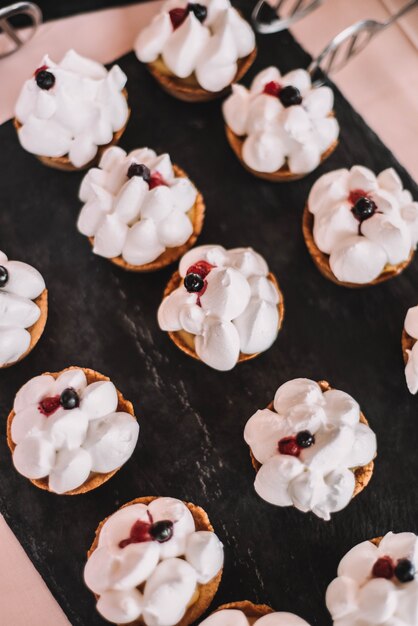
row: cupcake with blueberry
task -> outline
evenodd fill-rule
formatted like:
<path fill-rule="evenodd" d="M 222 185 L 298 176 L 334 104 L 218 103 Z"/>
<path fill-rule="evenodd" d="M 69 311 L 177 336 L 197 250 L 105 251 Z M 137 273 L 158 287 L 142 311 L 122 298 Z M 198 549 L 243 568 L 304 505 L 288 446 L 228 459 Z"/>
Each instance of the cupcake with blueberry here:
<path fill-rule="evenodd" d="M 131 501 L 101 523 L 97 529 L 95 539 L 89 551 L 84 573 L 85 583 L 96 596 L 98 612 L 108 621 L 117 624 L 128 624 L 146 626 L 187 626 L 197 620 L 210 605 L 221 580 L 224 556 L 222 544 L 216 535 L 205 511 L 196 505 L 167 497 L 142 497 Z"/>
<path fill-rule="evenodd" d="M 329 586 L 326 595 L 326 603 L 333 620 L 334 626 L 415 626 L 418 622 L 418 549 L 417 536 L 413 533 L 407 532 L 395 533 L 389 532 L 383 537 L 360 543 L 350 550 L 339 563 L 337 576 Z"/>
<path fill-rule="evenodd" d="M 330 172 L 318 179 L 311 189 L 303 218 L 303 232 L 306 244 L 314 262 L 321 273 L 332 282 L 348 287 L 357 287 L 378 284 L 400 274 L 411 263 L 418 241 L 418 203 L 414 202 L 410 192 L 404 189 L 400 178 L 392 168 L 384 170 L 377 176 L 368 168 L 356 165 L 349 169 L 342 169 Z"/>
<path fill-rule="evenodd" d="M 125 129 L 129 116 L 125 85 L 128 78 L 117 64 L 108 71 L 101 63 L 80 56 L 73 50 L 69 50 L 59 63 L 55 63 L 47 55 L 43 58 L 39 66 L 23 86 L 16 104 L 14 122 L 20 143 L 25 150 L 37 156 L 42 163 L 48 166 L 67 171 L 85 169 L 96 162 L 105 148 L 118 142 Z"/>
<path fill-rule="evenodd" d="M 292 613 L 284 612 L 274 612 L 268 605 L 257 605 L 247 601 L 241 601 L 223 605 L 201 623 L 201 626 L 305 626 L 310 626 L 307 622 L 296 615 Z"/>
<path fill-rule="evenodd" d="M 254 358 L 273 344 L 282 325 L 284 314 L 284 300 L 275 276 L 269 271 L 266 261 L 251 248 L 239 248 L 228 250 L 218 245 L 207 245 L 192 249 L 181 258 L 178 271 L 173 274 L 167 286 L 158 313 L 158 322 L 161 329 L 168 332 L 173 342 L 185 353 L 215 369 L 223 371 L 230 370 L 239 362 Z"/>
<path fill-rule="evenodd" d="M 84 204 L 78 220 L 78 230 L 89 238 L 95 254 L 107 258 L 123 269 L 133 271 L 152 271 L 162 268 L 179 259 L 195 242 L 203 227 L 205 208 L 203 198 L 185 172 L 178 165 L 173 165 L 168 154 L 157 155 L 154 151 L 147 148 L 135 149 L 128 154 L 119 147 L 112 147 L 104 152 L 98 167 L 89 170 L 81 184 L 79 195 Z"/>
<path fill-rule="evenodd" d="M 57 373 L 47 373 L 31 379 L 17 392 L 12 410 L 7 419 L 7 439 L 16 470 L 39 488 L 58 494 L 75 495 L 95 489 L 111 478 L 130 458 L 136 446 L 139 430 L 132 404 L 124 398 L 108 378 L 90 369 L 71 367 Z"/>
<path fill-rule="evenodd" d="M 232 83 L 242 78 L 252 64 L 256 56 L 256 45 L 254 32 L 250 26 L 228 0 L 204 0 L 200 3 L 188 3 L 183 0 L 169 0 L 148 26 L 141 31 L 135 43 L 135 51 L 139 61 L 144 62 L 150 72 L 165 91 L 178 99 L 191 102 L 206 101 L 222 96 Z"/>
<path fill-rule="evenodd" d="M 8 367 L 21 360 L 31 352 L 43 334 L 48 314 L 48 294 L 43 277 L 35 268 L 23 262 L 10 260 L 4 253 L 0 251 L 0 368 Z"/>
<path fill-rule="evenodd" d="M 233 150 L 243 166 L 255 176 L 274 182 L 297 180 L 311 172 L 335 150 L 338 142 L 339 126 L 333 112 L 334 97 L 331 89 L 326 86 L 317 87 L 312 85 L 309 73 L 302 69 L 296 69 L 282 76 L 276 67 L 268 67 L 256 76 L 249 89 L 239 84 L 233 84 L 231 96 L 222 104 L 227 138 Z"/>
<path fill-rule="evenodd" d="M 405 319 L 402 337 L 402 346 L 405 365 L 405 375 L 408 388 L 411 394 L 416 394 L 418 391 L 418 306 L 409 308 Z"/>
<path fill-rule="evenodd" d="M 373 473 L 373 460 L 376 455 L 376 438 L 357 402 L 345 392 L 333 389 L 326 381 L 317 382 L 306 379 L 296 379 L 287 382 L 278 388 L 273 401 L 266 409 L 258 410 L 247 422 L 244 432 L 244 439 L 250 448 L 253 465 L 256 471 L 255 490 L 260 497 L 271 504 L 284 507 L 293 506 L 303 512 L 311 512 L 325 520 L 330 520 L 331 514 L 345 508 L 353 498 L 367 486 Z"/>

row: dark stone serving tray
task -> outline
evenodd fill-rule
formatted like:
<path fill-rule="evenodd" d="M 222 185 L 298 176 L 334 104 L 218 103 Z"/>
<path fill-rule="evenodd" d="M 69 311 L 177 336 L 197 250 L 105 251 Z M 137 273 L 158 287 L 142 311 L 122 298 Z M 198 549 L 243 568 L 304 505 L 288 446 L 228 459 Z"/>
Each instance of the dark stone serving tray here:
<path fill-rule="evenodd" d="M 0 405 L 3 433 L 0 442 L 0 509 L 74 626 L 97 626 L 106 624 L 96 612 L 94 598 L 83 584 L 83 565 L 98 523 L 122 504 L 141 495 L 169 495 L 203 505 L 225 546 L 225 571 L 213 608 L 224 602 L 245 599 L 270 604 L 274 609 L 296 612 L 313 626 L 330 626 L 324 593 L 346 551 L 362 540 L 393 531 L 418 531 L 418 402 L 406 389 L 401 349 L 401 333 L 407 308 L 418 303 L 418 265 L 416 259 L 402 276 L 377 287 L 352 290 L 336 286 L 319 275 L 308 254 L 301 233 L 302 211 L 311 185 L 323 172 L 359 163 L 378 171 L 393 165 L 406 185 L 418 197 L 417 185 L 336 88 L 336 113 L 341 125 L 340 146 L 320 169 L 299 182 L 277 185 L 255 179 L 241 167 L 226 142 L 219 102 L 186 105 L 164 94 L 131 53 L 119 61 L 127 76 L 132 116 L 120 146 L 129 149 L 145 145 L 166 152 L 189 173 L 206 198 L 207 218 L 199 243 L 220 243 L 227 247 L 252 246 L 266 257 L 284 292 L 286 307 L 284 327 L 273 347 L 261 356 L 226 373 L 217 372 L 183 355 L 157 326 L 156 313 L 165 285 L 175 267 L 147 275 L 128 274 L 92 254 L 88 241 L 76 231 L 76 221 L 80 205 L 76 194 L 82 175 L 49 170 L 20 148 L 11 122 L 0 127 L 0 247 L 11 257 L 34 264 L 45 277 L 50 297 L 50 312 L 44 336 L 32 354 L 16 366 L 0 372 Z M 334 387 L 347 391 L 359 401 L 379 441 L 374 475 L 368 488 L 328 523 L 291 508 L 277 508 L 262 501 L 253 490 L 254 473 L 243 437 L 243 426 L 255 410 L 268 404 L 279 384 L 298 376 L 329 380 Z M 57 371 L 69 365 L 88 366 L 108 375 L 134 405 L 141 425 L 140 442 L 132 458 L 115 477 L 98 490 L 76 497 L 59 496 L 38 490 L 14 470 L 5 437 L 6 418 L 18 388 L 31 377 L 46 371 Z M 259 39 L 259 56 L 247 80 L 268 64 L 278 64 L 283 71 L 309 64 L 309 57 L 287 32 Z"/>

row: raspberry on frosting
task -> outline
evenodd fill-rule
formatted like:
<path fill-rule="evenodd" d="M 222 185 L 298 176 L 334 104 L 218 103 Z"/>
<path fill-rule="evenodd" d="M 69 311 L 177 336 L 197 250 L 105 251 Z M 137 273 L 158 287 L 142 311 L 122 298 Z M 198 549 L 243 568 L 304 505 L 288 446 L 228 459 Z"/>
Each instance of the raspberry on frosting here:
<path fill-rule="evenodd" d="M 376 437 L 370 428 L 360 421 L 360 409 L 358 403 L 344 391 L 330 389 L 323 391 L 317 382 L 306 379 L 296 379 L 285 383 L 276 391 L 273 410 L 268 409 L 258 410 L 245 425 L 244 438 L 259 466 L 255 482 L 255 490 L 265 501 L 278 506 L 293 506 L 304 512 L 311 511 L 323 520 L 329 520 L 332 513 L 343 509 L 353 497 L 356 483 L 354 469 L 365 466 L 371 462 L 376 452 Z"/>

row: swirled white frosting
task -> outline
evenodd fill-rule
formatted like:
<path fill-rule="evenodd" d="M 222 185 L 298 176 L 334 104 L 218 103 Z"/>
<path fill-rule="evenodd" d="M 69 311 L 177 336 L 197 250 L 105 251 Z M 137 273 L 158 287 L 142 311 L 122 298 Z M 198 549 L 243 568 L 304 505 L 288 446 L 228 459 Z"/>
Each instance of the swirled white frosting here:
<path fill-rule="evenodd" d="M 313 237 L 316 244 L 323 253 L 328 254 L 331 270 L 339 281 L 360 284 L 370 283 L 380 275 L 387 264 L 395 265 L 406 261 L 418 242 L 418 203 L 414 202 L 409 191 L 405 190 L 397 173 L 391 168 L 383 171 L 377 176 L 368 168 L 357 165 L 351 168 L 332 171 L 319 178 L 312 187 L 308 200 L 308 208 L 314 215 Z M 376 211 L 372 216 L 361 222 L 355 217 L 352 211 L 354 204 L 352 196 L 366 196 L 375 203 Z"/>
<path fill-rule="evenodd" d="M 107 144 L 112 140 L 113 134 L 124 126 L 128 117 L 128 107 L 126 99 L 122 92 L 127 80 L 126 76 L 119 66 L 114 65 L 109 72 L 102 64 L 78 55 L 74 50 L 69 50 L 58 65 L 45 55 L 39 66 L 46 67 L 55 77 L 55 84 L 48 90 L 39 88 L 34 75 L 26 81 L 18 98 L 15 109 L 15 116 L 22 126 L 18 132 L 20 143 L 25 149 L 34 154 L 47 157 L 59 157 L 67 155 L 74 167 L 82 167 L 95 157 L 98 146 Z"/>
<path fill-rule="evenodd" d="M 76 489 L 85 483 L 92 473 L 108 473 L 122 466 L 131 456 L 137 443 L 139 427 L 135 418 L 126 412 L 117 412 L 118 400 L 116 388 L 111 381 L 100 381 L 88 384 L 83 369 L 72 368 L 63 372 L 56 378 L 47 374 L 38 376 L 28 381 L 17 393 L 14 402 L 14 416 L 11 429 L 12 440 L 16 445 L 13 455 L 13 462 L 18 472 L 30 479 L 48 478 L 49 490 L 61 494 Z M 67 410 L 59 406 L 49 414 L 44 413 L 41 403 L 47 398 L 59 400 L 60 394 L 67 388 L 75 389 L 79 398 L 79 407 Z"/>
<path fill-rule="evenodd" d="M 93 168 L 88 171 L 81 184 L 79 196 L 84 203 L 78 221 L 78 228 L 81 233 L 94 239 L 93 251 L 98 255 L 108 258 L 121 256 L 128 263 L 138 266 L 154 261 L 168 248 L 184 245 L 193 232 L 193 225 L 188 213 L 194 205 L 197 195 L 197 190 L 188 178 L 175 176 L 169 155 L 165 154 L 158 156 L 154 151 L 147 148 L 135 149 L 128 154 L 119 147 L 111 147 L 105 151 L 97 168 Z M 163 183 L 154 187 L 139 176 L 128 177 L 129 167 L 134 163 L 146 165 L 152 173 L 151 182 L 156 175 Z"/>
<path fill-rule="evenodd" d="M 99 596 L 96 608 L 105 619 L 120 624 L 130 623 L 140 618 L 148 626 L 173 626 L 181 620 L 190 604 L 194 602 L 200 585 L 205 585 L 214 578 L 223 567 L 223 547 L 215 533 L 208 531 L 196 531 L 193 515 L 182 501 L 172 498 L 163 497 L 153 500 L 148 506 L 140 503 L 125 506 L 107 519 L 100 531 L 98 545 L 86 563 L 84 574 L 86 585 Z M 161 543 L 146 534 L 147 525 L 163 521 L 172 522 L 172 537 Z M 133 541 L 121 548 L 120 543 L 135 535 L 134 525 L 143 522 L 144 534 L 138 542 Z"/>
<path fill-rule="evenodd" d="M 320 163 L 322 154 L 335 142 L 339 134 L 339 126 L 335 118 L 330 116 L 333 107 L 334 99 L 332 90 L 328 86 L 312 87 L 309 73 L 302 69 L 294 70 L 282 76 L 276 67 L 268 67 L 256 76 L 249 90 L 238 84 L 233 85 L 231 96 L 223 103 L 223 112 L 226 123 L 236 135 L 245 136 L 242 152 L 242 159 L 252 169 L 259 172 L 273 173 L 286 165 L 292 173 L 303 174 L 313 171 Z M 264 88 L 270 83 L 276 83 L 280 88 L 290 86 L 297 88 L 302 98 L 302 103 L 285 107 L 277 96 L 265 93 Z"/>
<path fill-rule="evenodd" d="M 240 610 L 234 609 L 224 609 L 214 613 L 202 622 L 200 626 L 252 626 L 255 624 L 258 626 L 310 626 L 307 622 L 296 615 L 286 612 L 277 612 L 266 615 L 259 618 L 250 618 L 246 617 L 245 613 Z"/>
<path fill-rule="evenodd" d="M 255 479 L 255 490 L 266 501 L 278 506 L 293 506 L 304 512 L 311 511 L 323 520 L 329 520 L 331 514 L 344 508 L 352 498 L 355 486 L 354 468 L 367 465 L 374 457 L 376 452 L 376 436 L 368 426 L 360 422 L 360 409 L 358 403 L 345 392 L 333 389 L 323 392 L 317 382 L 307 379 L 299 378 L 287 382 L 277 389 L 274 400 L 274 411 L 269 409 L 258 410 L 247 423 L 244 432 L 244 437 L 255 458 L 261 465 Z M 314 436 L 314 443 L 308 447 L 299 449 L 299 456 L 279 452 L 279 442 L 296 436 L 305 430 Z"/>
<path fill-rule="evenodd" d="M 359 544 L 349 551 L 339 563 L 338 576 L 329 586 L 326 595 L 326 603 L 332 617 L 334 626 L 416 626 L 418 622 L 418 577 L 408 582 L 402 583 L 394 576 L 390 578 L 376 577 L 373 573 L 373 568 L 379 558 L 389 557 L 395 567 L 400 559 L 409 559 L 418 570 L 417 536 L 413 533 L 405 532 L 397 534 L 390 532 L 381 540 L 379 547 L 368 541 Z"/>
<path fill-rule="evenodd" d="M 280 296 L 274 284 L 268 279 L 268 267 L 264 259 L 251 248 L 239 248 L 227 250 L 220 246 L 208 245 L 194 248 L 185 254 L 180 261 L 179 270 L 180 276 L 184 279 L 190 267 L 202 260 L 213 266 L 205 279 L 205 290 L 201 293 L 189 293 L 183 283 L 162 301 L 158 313 L 158 322 L 163 331 L 186 331 L 194 336 L 195 351 L 202 361 L 213 368 L 224 371 L 232 369 L 238 361 L 240 353 L 253 354 L 267 350 L 277 338 L 279 323 L 279 315 L 277 306 Z"/>
<path fill-rule="evenodd" d="M 409 309 L 406 316 L 404 326 L 406 333 L 411 337 L 416 340 L 411 350 L 408 350 L 408 360 L 405 369 L 405 373 L 408 389 L 412 394 L 416 394 L 418 391 L 418 305 Z"/>
<path fill-rule="evenodd" d="M 189 4 L 183 0 L 170 0 L 164 6 L 162 12 L 156 15 L 150 24 L 141 31 L 135 43 L 135 52 L 140 62 L 151 63 L 157 60 L 160 56 L 171 73 L 180 78 L 188 78 L 193 72 L 201 87 L 212 92 L 220 91 L 232 83 L 237 73 L 239 59 L 248 56 L 255 47 L 255 36 L 250 26 L 231 5 L 229 0 L 201 0 L 200 4 L 207 8 L 207 16 L 202 23 L 191 10 L 181 25 L 174 29 L 168 12 L 173 9 L 185 9 Z"/>
<path fill-rule="evenodd" d="M 45 283 L 43 278 L 37 270 L 28 264 L 18 261 L 9 261 L 6 255 L 0 251 L 0 265 L 6 269 L 8 276 L 7 281 L 4 286 L 0 286 L 0 367 L 16 362 L 30 347 L 31 336 L 28 330 L 39 319 L 41 311 L 34 301 L 45 290 Z"/>

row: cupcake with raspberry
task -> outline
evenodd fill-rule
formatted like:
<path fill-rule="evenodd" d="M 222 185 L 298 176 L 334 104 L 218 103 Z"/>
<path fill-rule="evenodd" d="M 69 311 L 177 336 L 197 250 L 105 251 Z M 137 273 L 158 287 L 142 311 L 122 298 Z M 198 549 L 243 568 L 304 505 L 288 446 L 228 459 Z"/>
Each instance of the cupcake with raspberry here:
<path fill-rule="evenodd" d="M 43 277 L 35 268 L 23 262 L 10 260 L 4 253 L 0 251 L 0 368 L 8 367 L 21 360 L 31 352 L 43 334 L 48 314 L 48 294 Z"/>
<path fill-rule="evenodd" d="M 254 32 L 250 26 L 232 6 L 228 0 L 202 0 L 202 3 L 188 3 L 183 0 L 169 0 L 148 26 L 141 31 L 135 43 L 135 50 L 137 58 L 146 65 L 148 69 L 163 89 L 171 95 L 181 100 L 192 102 L 208 101 L 222 96 L 232 83 L 242 78 L 254 61 L 257 52 Z"/>
<path fill-rule="evenodd" d="M 348 287 L 357 287 L 378 284 L 400 274 L 411 263 L 418 241 L 418 203 L 413 201 L 411 193 L 403 188 L 400 178 L 392 168 L 384 170 L 377 176 L 368 168 L 357 165 L 349 169 L 342 169 L 330 172 L 318 179 L 311 189 L 303 218 L 303 232 L 306 244 L 314 262 L 321 273 L 332 282 Z"/>
<path fill-rule="evenodd" d="M 339 565 L 337 576 L 329 586 L 326 595 L 326 604 L 333 620 L 334 626 L 415 626 L 418 622 L 418 549 L 417 536 L 410 532 L 393 533 L 389 532 L 384 537 L 363 542 L 355 546 L 344 556 Z"/>
<path fill-rule="evenodd" d="M 282 76 L 276 67 L 268 67 L 257 75 L 248 89 L 238 84 L 233 85 L 232 93 L 223 105 L 223 112 L 226 125 L 226 134 L 230 145 L 243 166 L 255 176 L 274 182 L 290 181 L 299 179 L 316 169 L 335 149 L 338 142 L 339 126 L 333 112 L 334 97 L 331 89 L 326 86 L 317 87 L 312 85 L 309 73 L 302 69 L 296 69 Z"/>
<path fill-rule="evenodd" d="M 75 495 L 95 489 L 108 480 L 129 460 L 136 446 L 139 430 L 132 404 L 124 398 L 108 378 L 90 369 L 71 367 L 57 373 L 47 373 L 31 379 L 16 393 L 13 408 L 7 419 L 7 439 L 16 470 L 39 488 L 58 494 Z"/>
<path fill-rule="evenodd" d="M 127 77 L 118 65 L 114 65 L 109 71 L 100 63 L 80 56 L 73 50 L 69 50 L 59 63 L 55 63 L 47 55 L 43 58 L 39 66 L 24 84 L 16 104 L 14 122 L 20 143 L 24 149 L 38 157 L 43 164 L 57 169 L 69 171 L 83 169 L 92 166 L 99 158 L 105 148 L 118 142 L 126 127 L 130 113 L 127 102 L 127 94 L 125 88 Z"/>
<path fill-rule="evenodd" d="M 222 606 L 205 620 L 201 622 L 201 626 L 305 626 L 310 626 L 307 622 L 296 615 L 292 613 L 284 612 L 275 612 L 269 606 L 263 605 L 257 605 L 247 601 L 229 603 Z"/>
<path fill-rule="evenodd" d="M 418 306 L 409 308 L 405 320 L 402 338 L 402 346 L 405 365 L 405 375 L 408 388 L 411 394 L 416 394 L 418 391 Z"/>
<path fill-rule="evenodd" d="M 168 332 L 173 342 L 185 353 L 215 369 L 223 371 L 230 370 L 239 362 L 254 358 L 273 344 L 282 325 L 284 313 L 283 297 L 275 276 L 269 271 L 266 261 L 251 248 L 239 248 L 228 250 L 218 245 L 207 245 L 192 249 L 181 258 L 178 271 L 173 274 L 167 286 L 158 313 L 158 322 L 161 329 Z"/>
<path fill-rule="evenodd" d="M 205 511 L 196 505 L 167 497 L 142 497 L 131 501 L 101 523 L 97 529 L 95 539 L 89 551 L 84 573 L 85 583 L 96 596 L 98 612 L 108 621 L 117 624 L 128 624 L 146 626 L 187 626 L 199 618 L 207 609 L 212 601 L 221 580 L 224 556 L 222 544 L 216 535 Z"/>
<path fill-rule="evenodd" d="M 345 508 L 353 498 L 367 486 L 373 473 L 373 460 L 376 454 L 376 438 L 357 402 L 345 392 L 333 389 L 326 381 L 317 382 L 307 379 L 296 379 L 287 382 L 278 388 L 273 401 L 266 409 L 258 410 L 247 423 L 244 432 L 244 439 L 250 448 L 253 465 L 257 473 L 254 486 L 258 495 L 266 501 L 277 506 L 293 506 L 303 512 L 311 512 L 325 520 L 330 520 L 331 514 Z"/>
<path fill-rule="evenodd" d="M 179 259 L 195 242 L 203 227 L 205 208 L 202 196 L 181 168 L 172 164 L 169 154 L 158 155 L 148 148 L 135 149 L 128 154 L 119 147 L 112 147 L 105 151 L 97 168 L 90 169 L 81 183 L 79 196 L 84 203 L 78 221 L 78 230 L 89 238 L 94 253 L 106 258 L 123 269 L 140 272 L 157 270 Z"/>

